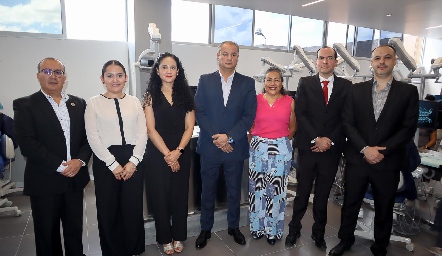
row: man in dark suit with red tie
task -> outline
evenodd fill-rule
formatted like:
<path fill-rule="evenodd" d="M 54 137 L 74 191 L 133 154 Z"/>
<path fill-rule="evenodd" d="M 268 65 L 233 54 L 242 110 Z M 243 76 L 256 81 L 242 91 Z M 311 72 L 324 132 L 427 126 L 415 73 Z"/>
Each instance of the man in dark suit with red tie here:
<path fill-rule="evenodd" d="M 296 194 L 293 204 L 293 215 L 289 227 L 289 232 L 285 242 L 286 246 L 293 246 L 300 235 L 301 221 L 306 211 L 313 184 L 315 182 L 313 209 L 313 216 L 314 220 L 311 237 L 319 249 L 326 249 L 326 244 L 324 238 L 325 227 L 327 222 L 327 206 L 329 195 L 336 173 L 345 140 L 342 124 L 342 108 L 351 84 L 348 80 L 338 77 L 333 73 L 337 63 L 337 53 L 333 48 L 323 47 L 317 51 L 316 65 L 318 72 L 316 76 L 302 77 L 299 81 L 295 101 L 295 112 L 298 125 L 295 140 L 295 145 L 298 149 L 297 187 Z"/>
<path fill-rule="evenodd" d="M 62 224 L 65 255 L 79 256 L 83 255 L 82 233 L 83 221 L 83 190 L 89 181 L 87 165 L 92 153 L 86 138 L 84 118 L 86 103 L 83 99 L 64 93 L 63 86 L 66 80 L 65 67 L 59 60 L 52 58 L 46 58 L 38 64 L 37 78 L 40 84 L 41 90 L 33 94 L 13 101 L 14 117 L 14 131 L 22 154 L 27 159 L 24 176 L 24 193 L 30 197 L 35 236 L 36 256 L 58 256 L 63 255 L 60 232 L 60 220 Z"/>
<path fill-rule="evenodd" d="M 416 86 L 397 81 L 393 78 L 392 71 L 397 62 L 395 49 L 387 44 L 375 49 L 372 53 L 371 65 L 374 72 L 374 79 L 353 85 L 343 110 L 344 128 L 348 141 L 345 147 L 344 154 L 347 160 L 345 175 L 344 203 L 341 212 L 341 224 L 338 236 L 341 240 L 339 244 L 330 251 L 329 255 L 339 256 L 351 248 L 355 240 L 354 233 L 360 208 L 366 191 L 370 183 L 373 193 L 375 210 L 374 225 L 374 242 L 370 248 L 374 256 L 386 256 L 392 227 L 394 199 L 400 176 L 400 170 L 407 166 L 406 153 L 406 144 L 414 135 L 417 127 L 418 113 L 418 92 Z"/>

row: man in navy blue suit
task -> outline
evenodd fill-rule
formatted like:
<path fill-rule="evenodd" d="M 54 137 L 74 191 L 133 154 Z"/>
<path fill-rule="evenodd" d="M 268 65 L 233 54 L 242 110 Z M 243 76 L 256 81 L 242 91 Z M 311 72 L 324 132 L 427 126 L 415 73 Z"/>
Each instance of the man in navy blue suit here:
<path fill-rule="evenodd" d="M 214 221 L 214 214 L 216 187 L 220 166 L 223 165 L 227 189 L 228 213 L 227 217 L 228 223 L 228 234 L 233 236 L 235 242 L 242 245 L 246 244 L 244 235 L 239 230 L 241 188 L 241 182 L 244 160 L 249 157 L 247 131 L 252 125 L 256 112 L 256 94 L 254 80 L 235 71 L 239 55 L 239 47 L 235 42 L 227 41 L 220 44 L 217 56 L 219 70 L 209 74 L 201 75 L 195 97 L 196 105 L 196 116 L 200 129 L 197 150 L 201 157 L 201 174 L 202 182 L 201 205 L 201 232 L 196 241 L 195 245 L 197 249 L 204 248 L 210 236 Z"/>

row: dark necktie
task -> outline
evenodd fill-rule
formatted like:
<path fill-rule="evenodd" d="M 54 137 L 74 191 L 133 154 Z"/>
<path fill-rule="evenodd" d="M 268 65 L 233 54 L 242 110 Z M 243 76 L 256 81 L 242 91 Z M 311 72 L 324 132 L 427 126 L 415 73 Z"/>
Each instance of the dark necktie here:
<path fill-rule="evenodd" d="M 325 101 L 326 106 L 328 103 L 328 87 L 329 81 L 324 80 L 323 82 L 322 80 L 323 86 L 323 93 Z"/>

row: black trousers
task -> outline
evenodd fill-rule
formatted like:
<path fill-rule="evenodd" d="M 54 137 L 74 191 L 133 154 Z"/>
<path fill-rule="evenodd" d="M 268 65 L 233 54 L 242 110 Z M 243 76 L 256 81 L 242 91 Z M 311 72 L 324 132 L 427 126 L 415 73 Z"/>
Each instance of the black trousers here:
<path fill-rule="evenodd" d="M 302 229 L 301 221 L 306 211 L 310 195 L 314 183 L 315 181 L 315 185 L 313 207 L 313 213 L 314 223 L 312 227 L 312 234 L 319 237 L 324 236 L 325 228 L 327 221 L 327 207 L 330 191 L 335 178 L 339 161 L 341 155 L 337 152 L 329 151 L 318 153 L 312 152 L 308 150 L 298 150 L 298 165 L 296 177 L 298 182 L 297 187 L 296 196 L 293 203 L 293 215 L 289 227 L 290 232 L 298 232 Z"/>
<path fill-rule="evenodd" d="M 370 183 L 372 189 L 375 209 L 374 226 L 374 236 L 376 247 L 384 251 L 388 245 L 391 234 L 393 219 L 393 211 L 395 194 L 400 178 L 400 170 L 378 170 L 367 164 L 361 165 L 355 165 L 347 162 L 345 173 L 345 180 L 344 201 L 341 213 L 341 224 L 338 235 L 341 240 L 350 241 L 355 241 L 354 232 L 356 227 L 359 210 L 366 192 Z"/>
<path fill-rule="evenodd" d="M 176 172 L 172 172 L 171 168 L 165 162 L 161 153 L 148 142 L 148 147 L 154 150 L 149 151 L 149 159 L 145 160 L 146 182 L 146 195 L 152 205 L 156 231 L 156 241 L 160 244 L 166 244 L 175 241 L 185 241 L 187 237 L 188 196 L 189 192 L 190 160 L 191 155 L 190 148 L 186 147 L 185 151 L 179 158 L 180 170 Z"/>
<path fill-rule="evenodd" d="M 100 160 L 94 154 L 93 164 L 93 168 L 95 187 L 98 227 L 99 231 L 100 243 L 103 256 L 125 256 L 137 254 L 141 254 L 145 249 L 145 238 L 143 214 L 143 171 L 139 170 L 135 171 L 132 177 L 126 181 L 122 180 L 117 180 L 104 162 Z M 132 153 L 133 146 L 129 145 L 123 146 L 113 146 L 109 147 L 110 152 L 115 156 L 117 161 L 123 166 L 127 163 Z"/>
<path fill-rule="evenodd" d="M 83 189 L 79 189 L 69 188 L 67 192 L 51 196 L 30 196 L 31 207 L 34 225 L 36 252 L 36 256 L 63 256 L 60 232 L 60 219 L 63 227 L 63 234 L 65 253 L 66 256 L 83 256 L 82 234 L 83 228 Z"/>

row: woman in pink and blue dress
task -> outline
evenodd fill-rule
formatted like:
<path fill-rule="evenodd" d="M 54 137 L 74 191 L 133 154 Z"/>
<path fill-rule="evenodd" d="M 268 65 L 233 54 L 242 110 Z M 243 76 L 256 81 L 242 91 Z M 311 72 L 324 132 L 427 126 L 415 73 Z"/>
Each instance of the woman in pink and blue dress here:
<path fill-rule="evenodd" d="M 290 142 L 296 130 L 296 122 L 294 110 L 294 101 L 292 97 L 288 95 L 282 85 L 283 79 L 281 71 L 276 68 L 270 68 L 266 71 L 265 80 L 265 85 L 262 93 L 257 95 L 257 109 L 255 121 L 251 131 L 252 137 L 250 145 L 249 172 L 249 197 L 250 229 L 253 239 L 259 239 L 266 235 L 268 244 L 272 245 L 283 236 L 285 208 L 286 206 L 286 195 L 288 176 L 290 170 L 293 150 Z"/>

